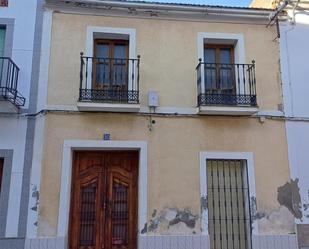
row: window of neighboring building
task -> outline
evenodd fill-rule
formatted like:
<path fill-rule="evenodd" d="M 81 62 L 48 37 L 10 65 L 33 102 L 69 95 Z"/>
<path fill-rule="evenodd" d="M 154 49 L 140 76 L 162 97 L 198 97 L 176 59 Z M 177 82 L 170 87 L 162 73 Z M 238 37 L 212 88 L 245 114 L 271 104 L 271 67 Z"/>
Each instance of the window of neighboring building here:
<path fill-rule="evenodd" d="M 236 92 L 235 76 L 234 61 L 234 45 L 224 45 L 204 44 L 204 52 L 205 72 L 205 88 L 207 94 L 235 94 Z"/>
<path fill-rule="evenodd" d="M 7 7 L 8 5 L 8 0 L 0 0 L 0 7 Z"/>
<path fill-rule="evenodd" d="M 122 90 L 126 91 L 128 88 L 128 71 L 129 59 L 128 61 L 129 53 L 129 44 L 128 40 L 122 40 L 100 39 L 95 39 L 94 44 L 94 70 L 93 89 L 112 90 Z"/>
<path fill-rule="evenodd" d="M 1 193 L 2 180 L 3 172 L 3 166 L 4 162 L 3 158 L 0 158 L 0 195 Z"/>
<path fill-rule="evenodd" d="M 5 42 L 5 37 L 6 29 L 5 27 L 1 27 L 0 25 L 0 56 L 1 58 L 4 54 Z"/>
<path fill-rule="evenodd" d="M 251 226 L 249 202 L 249 187 L 246 160 L 224 160 L 212 159 L 210 160 L 206 160 L 207 170 L 207 183 L 208 205 L 208 228 L 210 239 L 211 249 L 215 249 L 219 248 L 224 249 L 232 248 L 243 249 L 251 249 Z"/>

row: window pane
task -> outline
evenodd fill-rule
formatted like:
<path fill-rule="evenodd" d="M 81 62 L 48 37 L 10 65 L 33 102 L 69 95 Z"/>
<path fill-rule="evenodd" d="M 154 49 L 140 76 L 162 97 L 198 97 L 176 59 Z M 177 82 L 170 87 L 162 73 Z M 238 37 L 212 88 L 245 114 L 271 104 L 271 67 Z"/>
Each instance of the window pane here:
<path fill-rule="evenodd" d="M 5 39 L 6 28 L 4 27 L 0 27 L 0 57 L 4 56 Z M 2 82 L 2 75 L 4 75 L 3 69 L 4 63 L 3 59 L 0 59 L 0 86 L 5 82 Z"/>
<path fill-rule="evenodd" d="M 229 49 L 220 49 L 220 63 L 227 63 L 227 64 L 231 63 L 231 50 Z"/>
<path fill-rule="evenodd" d="M 96 51 L 96 57 L 103 58 L 108 58 L 109 56 L 109 45 L 107 44 L 97 44 Z"/>
<path fill-rule="evenodd" d="M 127 46 L 123 44 L 115 44 L 114 47 L 114 58 L 118 58 L 125 59 L 126 57 L 126 48 Z"/>
<path fill-rule="evenodd" d="M 0 158 L 0 194 L 1 192 L 2 181 L 3 171 L 3 165 L 4 161 L 3 158 Z"/>
<path fill-rule="evenodd" d="M 206 48 L 204 51 L 204 62 L 207 63 L 214 63 L 216 62 L 215 55 L 215 49 L 211 48 Z"/>
<path fill-rule="evenodd" d="M 113 71 L 114 81 L 114 85 L 125 85 L 127 81 L 127 61 L 125 60 L 127 55 L 127 46 L 124 44 L 115 44 L 114 47 L 114 58 L 115 58 L 114 62 Z"/>
<path fill-rule="evenodd" d="M 110 74 L 110 60 L 106 58 L 109 58 L 109 52 L 110 46 L 107 44 L 97 44 L 96 49 L 96 84 L 109 84 Z"/>

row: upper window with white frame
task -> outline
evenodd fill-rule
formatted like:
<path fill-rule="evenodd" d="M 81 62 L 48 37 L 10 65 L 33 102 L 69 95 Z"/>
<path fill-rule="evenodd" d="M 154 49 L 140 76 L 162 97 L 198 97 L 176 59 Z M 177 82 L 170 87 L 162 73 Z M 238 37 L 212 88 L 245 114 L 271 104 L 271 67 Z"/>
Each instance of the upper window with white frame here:
<path fill-rule="evenodd" d="M 199 54 L 199 63 L 196 68 L 197 72 L 198 106 L 239 106 L 248 107 L 257 106 L 256 95 L 256 89 L 255 66 L 254 62 L 247 64 L 244 61 L 244 48 L 242 36 L 233 34 L 224 34 L 201 33 L 198 38 Z"/>
<path fill-rule="evenodd" d="M 124 34 L 118 29 L 94 27 L 88 38 L 86 39 L 91 39 L 88 43 L 89 50 L 87 51 L 92 53 L 88 55 L 81 54 L 80 90 L 79 101 L 82 102 L 97 102 L 106 103 L 129 104 L 139 104 L 139 65 L 140 61 L 139 56 L 133 58 L 132 54 L 135 54 L 134 47 L 131 43 L 136 40 L 131 33 L 135 33 L 130 30 L 123 29 Z M 106 30 L 106 32 L 98 32 L 101 30 Z"/>

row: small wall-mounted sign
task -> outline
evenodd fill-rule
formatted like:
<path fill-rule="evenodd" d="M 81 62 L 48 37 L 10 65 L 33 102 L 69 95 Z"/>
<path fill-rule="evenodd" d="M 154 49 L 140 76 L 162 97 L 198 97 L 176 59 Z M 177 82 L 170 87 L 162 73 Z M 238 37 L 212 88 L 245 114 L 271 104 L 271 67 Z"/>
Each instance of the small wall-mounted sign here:
<path fill-rule="evenodd" d="M 0 7 L 8 7 L 8 0 L 0 0 Z"/>
<path fill-rule="evenodd" d="M 110 134 L 108 133 L 104 133 L 103 136 L 103 140 L 110 140 Z"/>

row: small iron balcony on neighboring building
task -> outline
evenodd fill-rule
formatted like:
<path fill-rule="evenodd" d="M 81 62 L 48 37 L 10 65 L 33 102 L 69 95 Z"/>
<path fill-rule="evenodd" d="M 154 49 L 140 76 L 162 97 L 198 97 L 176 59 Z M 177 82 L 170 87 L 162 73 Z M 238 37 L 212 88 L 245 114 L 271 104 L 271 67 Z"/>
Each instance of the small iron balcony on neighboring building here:
<path fill-rule="evenodd" d="M 0 112 L 13 112 L 20 107 L 24 106 L 25 102 L 25 98 L 17 91 L 18 84 L 19 69 L 18 67 L 13 61 L 11 58 L 7 57 L 0 57 Z"/>
<path fill-rule="evenodd" d="M 200 60 L 196 68 L 197 72 L 198 106 L 222 106 L 257 107 L 256 88 L 255 67 L 255 63 L 253 60 L 252 64 L 235 64 L 213 63 L 205 63 Z"/>
<path fill-rule="evenodd" d="M 139 104 L 139 73 L 140 55 L 137 59 L 117 58 L 93 57 L 84 56 L 81 52 L 80 81 L 79 102 L 95 102 L 121 104 Z"/>

